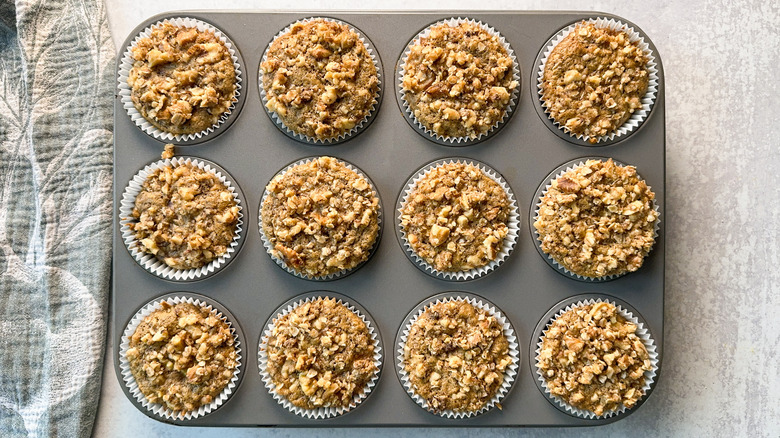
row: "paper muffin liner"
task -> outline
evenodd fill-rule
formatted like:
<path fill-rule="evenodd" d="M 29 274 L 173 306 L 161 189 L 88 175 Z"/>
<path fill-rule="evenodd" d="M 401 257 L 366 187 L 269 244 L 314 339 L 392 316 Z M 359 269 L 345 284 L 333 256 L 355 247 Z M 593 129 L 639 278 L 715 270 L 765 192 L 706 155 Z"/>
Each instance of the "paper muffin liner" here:
<path fill-rule="evenodd" d="M 463 292 L 445 292 L 428 298 L 418 305 L 407 317 L 398 334 L 396 345 L 396 370 L 400 381 L 409 396 L 421 407 L 432 414 L 451 419 L 457 419 L 470 418 L 487 412 L 502 401 L 512 387 L 517 375 L 520 357 L 519 346 L 513 326 L 497 306 L 484 298 L 474 294 Z M 404 350 L 411 328 L 425 311 L 435 305 L 452 301 L 467 302 L 475 307 L 483 310 L 496 319 L 503 328 L 503 333 L 509 343 L 509 349 L 508 353 L 512 361 L 505 369 L 503 382 L 491 399 L 480 409 L 476 411 L 459 411 L 447 410 L 437 411 L 433 409 L 423 397 L 416 393 L 407 372 L 404 368 Z"/>
<path fill-rule="evenodd" d="M 185 293 L 175 293 L 168 296 L 160 297 L 146 304 L 133 316 L 123 332 L 119 348 L 119 366 L 123 381 L 131 395 L 139 405 L 159 418 L 170 420 L 190 420 L 204 416 L 214 411 L 224 404 L 232 395 L 239 384 L 243 363 L 242 352 L 238 326 L 231 321 L 224 313 L 222 306 L 215 302 L 195 297 Z M 216 313 L 217 317 L 229 326 L 230 330 L 234 337 L 234 344 L 237 355 L 237 365 L 231 379 L 219 395 L 210 404 L 201 406 L 196 411 L 173 411 L 162 404 L 150 403 L 141 391 L 130 369 L 130 363 L 126 356 L 128 350 L 130 346 L 130 339 L 144 318 L 160 308 L 163 301 L 173 305 L 186 302 L 199 307 L 204 307 Z"/>
<path fill-rule="evenodd" d="M 584 165 L 589 160 L 607 161 L 610 158 L 600 157 L 582 157 L 568 162 L 559 167 L 546 177 L 542 185 L 538 188 L 534 198 L 535 202 L 535 208 L 531 211 L 530 224 L 530 228 L 534 238 L 534 242 L 537 250 L 540 254 L 551 267 L 560 273 L 576 280 L 595 283 L 613 280 L 631 273 L 627 271 L 620 274 L 615 274 L 598 277 L 589 277 L 574 273 L 565 267 L 556 259 L 542 250 L 540 236 L 534 225 L 539 216 L 539 210 L 542 204 L 541 201 L 548 191 L 552 186 L 552 181 L 556 180 L 566 173 Z M 647 254 L 644 257 L 645 260 L 654 247 L 657 240 L 661 222 L 658 204 L 654 197 L 653 202 L 653 209 L 656 214 L 656 220 L 654 226 L 653 238 L 654 242 Z M 624 167 L 628 165 L 612 158 L 614 164 Z M 638 172 L 636 177 L 641 180 L 645 181 Z M 652 187 L 648 185 L 648 190 L 652 192 Z"/>
<path fill-rule="evenodd" d="M 636 335 L 640 338 L 648 353 L 651 363 L 651 369 L 644 372 L 645 382 L 642 388 L 644 394 L 634 407 L 635 409 L 648 396 L 658 372 L 659 356 L 653 339 L 643 320 L 637 315 L 610 297 L 602 297 L 577 300 L 577 297 L 573 297 L 571 303 L 559 309 L 550 320 L 546 321 L 543 330 L 537 340 L 534 359 L 532 363 L 537 383 L 541 390 L 557 408 L 573 416 L 586 419 L 605 419 L 620 415 L 630 410 L 621 404 L 618 409 L 598 415 L 592 412 L 574 407 L 559 397 L 550 393 L 545 378 L 536 366 L 542 345 L 542 341 L 551 324 L 564 313 L 573 309 L 592 304 L 604 302 L 614 305 L 621 316 L 637 326 Z"/>
<path fill-rule="evenodd" d="M 335 158 L 341 163 L 367 181 L 372 190 L 373 195 L 379 200 L 377 210 L 377 221 L 379 229 L 376 238 L 365 259 L 353 268 L 348 269 L 344 269 L 335 273 L 322 276 L 312 276 L 305 273 L 297 271 L 286 264 L 284 260 L 273 255 L 273 247 L 271 242 L 266 235 L 263 227 L 262 210 L 263 205 L 269 193 L 267 189 L 264 190 L 258 211 L 258 228 L 263 246 L 268 254 L 275 263 L 289 273 L 299 278 L 314 281 L 330 281 L 342 278 L 354 272 L 363 266 L 372 258 L 378 247 L 381 239 L 383 224 L 383 212 L 381 198 L 377 189 L 372 180 L 360 169 L 348 162 L 339 158 Z M 309 163 L 321 157 L 319 156 L 312 156 L 297 161 L 287 166 L 273 176 L 269 182 L 278 176 L 283 174 L 297 166 Z"/>
<path fill-rule="evenodd" d="M 427 164 L 418 170 L 407 182 L 397 201 L 396 208 L 397 219 L 396 230 L 401 244 L 407 257 L 421 270 L 427 274 L 440 279 L 451 281 L 467 281 L 479 278 L 492 272 L 502 265 L 512 252 L 516 244 L 520 226 L 518 205 L 515 197 L 507 182 L 501 174 L 486 164 L 469 158 L 454 157 L 437 160 Z M 483 266 L 469 270 L 452 272 L 446 271 L 439 271 L 418 255 L 409 242 L 405 231 L 402 225 L 402 211 L 420 180 L 426 176 L 434 169 L 442 165 L 456 163 L 472 165 L 480 169 L 483 173 L 502 187 L 507 196 L 509 203 L 509 216 L 507 222 L 508 231 L 502 243 L 501 250 L 491 262 Z"/>
<path fill-rule="evenodd" d="M 537 90 L 540 102 L 545 114 L 554 125 L 571 137 L 581 141 L 583 145 L 594 146 L 600 146 L 609 142 L 614 142 L 619 140 L 631 133 L 639 127 L 649 115 L 655 102 L 658 93 L 659 83 L 658 69 L 654 53 L 650 47 L 644 35 L 629 25 L 613 18 L 601 17 L 596 17 L 585 20 L 581 20 L 562 29 L 551 38 L 542 50 L 537 70 Z M 633 112 L 629 118 L 615 131 L 603 136 L 596 137 L 596 143 L 590 143 L 591 136 L 572 133 L 551 115 L 543 98 L 543 77 L 547 59 L 555 47 L 579 25 L 584 23 L 592 23 L 599 28 L 607 28 L 612 30 L 625 32 L 631 42 L 638 42 L 638 46 L 648 57 L 647 69 L 648 73 L 648 89 L 641 101 L 643 106 Z"/>
<path fill-rule="evenodd" d="M 242 70 L 238 53 L 230 39 L 221 31 L 212 25 L 203 21 L 188 17 L 171 17 L 151 24 L 138 34 L 124 50 L 118 70 L 118 93 L 121 99 L 122 105 L 131 119 L 142 131 L 156 139 L 161 141 L 182 143 L 193 142 L 200 139 L 204 139 L 227 121 L 233 114 L 237 113 L 236 106 L 242 91 Z M 222 114 L 215 124 L 203 131 L 191 134 L 174 134 L 161 130 L 148 121 L 136 108 L 132 100 L 131 88 L 127 82 L 131 70 L 135 61 L 132 55 L 132 48 L 142 39 L 148 37 L 153 29 L 166 23 L 169 23 L 179 27 L 194 27 L 201 31 L 211 31 L 227 48 L 231 56 L 235 70 L 236 78 L 236 87 L 231 104 L 227 111 Z"/>
<path fill-rule="evenodd" d="M 513 113 L 519 100 L 519 92 L 521 81 L 518 61 L 514 51 L 508 41 L 494 28 L 480 21 L 464 17 L 452 17 L 432 23 L 412 38 L 404 49 L 398 64 L 396 75 L 396 91 L 399 104 L 406 119 L 415 130 L 423 136 L 439 144 L 447 146 L 467 146 L 483 141 L 496 133 L 506 123 Z M 503 118 L 498 121 L 486 132 L 481 134 L 474 138 L 442 136 L 430 130 L 419 121 L 412 110 L 406 98 L 406 93 L 403 88 L 403 80 L 406 69 L 406 63 L 410 54 L 411 47 L 418 43 L 420 39 L 428 36 L 432 27 L 443 24 L 455 27 L 462 23 L 469 23 L 479 26 L 491 35 L 496 37 L 513 61 L 512 74 L 512 79 L 519 84 L 511 92 L 510 99 L 505 109 Z"/>
<path fill-rule="evenodd" d="M 183 156 L 158 161 L 147 165 L 132 178 L 125 189 L 120 202 L 119 215 L 121 236 L 128 250 L 138 264 L 148 272 L 163 279 L 174 281 L 194 281 L 206 278 L 216 273 L 226 266 L 235 256 L 243 243 L 243 231 L 244 218 L 243 197 L 237 185 L 224 169 L 209 161 L 194 157 L 187 157 Z M 156 170 L 169 166 L 175 167 L 188 164 L 196 166 L 217 176 L 227 189 L 231 191 L 239 209 L 239 213 L 234 236 L 225 254 L 213 260 L 200 268 L 184 269 L 178 269 L 168 266 L 154 255 L 143 251 L 133 231 L 128 225 L 137 221 L 131 215 L 134 208 L 136 199 L 149 175 Z"/>
<path fill-rule="evenodd" d="M 268 50 L 277 39 L 288 33 L 295 24 L 310 22 L 316 20 L 324 20 L 346 26 L 356 34 L 365 47 L 374 64 L 377 74 L 378 86 L 374 101 L 365 118 L 349 131 L 338 136 L 326 139 L 321 139 L 303 134 L 290 129 L 276 113 L 269 110 L 266 105 L 268 101 L 267 94 L 263 85 L 263 73 L 262 68 L 258 68 L 258 86 L 263 108 L 267 114 L 278 128 L 288 136 L 298 141 L 312 145 L 335 145 L 350 139 L 368 127 L 375 117 L 381 101 L 383 88 L 382 75 L 382 67 L 380 58 L 372 43 L 364 33 L 351 24 L 344 21 L 328 17 L 314 16 L 295 21 L 287 26 L 275 35 L 264 51 L 260 64 L 267 61 Z"/>
<path fill-rule="evenodd" d="M 343 415 L 355 409 L 369 396 L 379 380 L 383 362 L 381 340 L 376 324 L 366 310 L 351 298 L 335 293 L 327 291 L 315 291 L 303 294 L 284 304 L 274 312 L 274 316 L 269 319 L 261 335 L 258 350 L 258 367 L 261 378 L 270 395 L 283 407 L 298 416 L 310 419 L 328 419 Z M 275 326 L 276 320 L 287 315 L 302 305 L 320 299 L 334 299 L 361 319 L 368 329 L 374 349 L 374 363 L 377 369 L 371 379 L 365 386 L 362 391 L 354 395 L 349 406 L 329 407 L 322 407 L 315 409 L 306 409 L 295 406 L 286 398 L 275 391 L 276 386 L 267 371 L 268 365 L 268 354 L 266 346 Z"/>

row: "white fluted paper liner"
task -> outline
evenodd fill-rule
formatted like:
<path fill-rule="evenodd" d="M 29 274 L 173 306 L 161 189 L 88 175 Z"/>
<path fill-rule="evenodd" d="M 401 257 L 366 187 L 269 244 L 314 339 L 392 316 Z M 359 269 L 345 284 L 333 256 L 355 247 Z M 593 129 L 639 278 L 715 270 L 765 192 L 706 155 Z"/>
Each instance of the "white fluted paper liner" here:
<path fill-rule="evenodd" d="M 176 281 L 191 281 L 201 279 L 216 272 L 227 264 L 238 249 L 239 241 L 243 232 L 243 205 L 235 185 L 230 178 L 204 160 L 192 157 L 174 157 L 174 158 L 157 161 L 146 166 L 131 179 L 122 196 L 119 213 L 120 221 L 120 231 L 123 240 L 128 250 L 139 265 L 152 274 L 164 279 Z M 167 265 L 152 254 L 144 252 L 135 235 L 134 231 L 130 229 L 129 224 L 137 221 L 131 215 L 135 204 L 136 198 L 141 191 L 144 183 L 149 175 L 156 170 L 168 166 L 176 167 L 188 164 L 193 165 L 208 172 L 214 173 L 232 194 L 239 210 L 234 237 L 227 249 L 226 253 L 199 268 L 187 269 L 177 269 Z"/>
<path fill-rule="evenodd" d="M 377 208 L 377 222 L 379 227 L 376 238 L 372 246 L 366 259 L 354 267 L 323 276 L 312 276 L 305 273 L 297 271 L 286 264 L 284 260 L 278 257 L 273 254 L 273 245 L 267 237 L 265 233 L 263 225 L 262 212 L 263 205 L 269 193 L 267 189 L 264 190 L 261 200 L 258 216 L 259 229 L 261 240 L 266 251 L 273 261 L 289 273 L 299 278 L 315 281 L 328 281 L 337 279 L 345 276 L 353 272 L 363 266 L 373 255 L 378 247 L 382 231 L 382 222 L 383 216 L 381 199 L 379 193 L 371 179 L 361 170 L 352 164 L 340 159 L 336 159 L 341 163 L 367 181 L 372 189 L 372 193 L 379 201 Z M 319 158 L 319 156 L 314 156 L 303 159 L 289 165 L 275 175 L 271 180 L 297 166 L 309 163 Z"/>
<path fill-rule="evenodd" d="M 516 244 L 520 226 L 518 205 L 513 193 L 505 179 L 495 170 L 483 163 L 474 160 L 463 158 L 449 158 L 435 161 L 426 165 L 417 172 L 407 185 L 401 195 L 397 211 L 397 224 L 401 237 L 403 249 L 414 262 L 428 274 L 441 279 L 452 281 L 465 281 L 479 278 L 495 270 L 509 257 Z M 402 211 L 420 180 L 427 176 L 435 168 L 450 163 L 457 163 L 471 165 L 480 169 L 483 173 L 502 187 L 507 196 L 509 203 L 509 213 L 507 223 L 508 232 L 503 241 L 500 251 L 491 262 L 483 266 L 466 271 L 450 272 L 437 270 L 421 257 L 417 253 L 412 247 L 408 240 L 406 232 L 401 224 L 402 220 Z"/>
<path fill-rule="evenodd" d="M 208 303 L 191 297 L 181 296 L 157 299 L 142 307 L 130 321 L 123 332 L 119 349 L 120 369 L 123 381 L 136 401 L 149 411 L 161 418 L 173 420 L 189 420 L 201 417 L 212 412 L 221 406 L 232 394 L 238 383 L 242 365 L 241 345 L 234 325 L 217 309 Z M 233 376 L 221 393 L 210 404 L 201 406 L 196 411 L 173 411 L 162 404 L 150 403 L 141 391 L 130 369 L 130 363 L 125 355 L 130 345 L 130 339 L 144 318 L 160 308 L 163 301 L 173 305 L 186 302 L 200 307 L 204 307 L 216 313 L 217 317 L 229 326 L 231 333 L 234 337 L 234 344 L 237 355 L 237 364 Z"/>
<path fill-rule="evenodd" d="M 377 330 L 366 316 L 357 308 L 342 298 L 325 294 L 316 294 L 289 305 L 278 311 L 263 331 L 258 350 L 258 367 L 261 378 L 272 397 L 283 407 L 301 417 L 312 419 L 326 419 L 335 417 L 345 414 L 360 405 L 368 396 L 376 385 L 382 365 L 382 353 Z M 298 407 L 276 392 L 276 386 L 267 371 L 268 365 L 268 354 L 266 346 L 275 326 L 275 321 L 279 318 L 284 317 L 303 304 L 317 300 L 331 298 L 347 308 L 362 320 L 368 329 L 374 349 L 373 359 L 377 369 L 370 380 L 360 393 L 354 395 L 349 406 L 329 407 L 322 407 L 315 409 L 307 409 Z"/>
<path fill-rule="evenodd" d="M 232 43 L 219 29 L 203 21 L 187 17 L 172 17 L 151 24 L 135 37 L 128 47 L 124 50 L 118 72 L 118 94 L 120 95 L 122 104 L 132 121 L 145 133 L 161 141 L 167 141 L 184 142 L 199 139 L 210 134 L 227 120 L 236 108 L 236 104 L 242 89 L 242 71 L 237 52 Z M 132 55 L 132 49 L 141 39 L 149 37 L 153 28 L 168 23 L 181 27 L 194 27 L 201 31 L 210 31 L 227 47 L 233 62 L 236 78 L 236 86 L 231 105 L 221 116 L 216 123 L 204 131 L 192 134 L 174 134 L 161 130 L 145 119 L 136 108 L 132 100 L 131 88 L 127 82 L 129 75 L 135 61 Z"/>
<path fill-rule="evenodd" d="M 468 294 L 456 294 L 452 296 L 441 297 L 425 305 L 406 322 L 396 351 L 398 372 L 402 385 L 413 400 L 425 410 L 443 417 L 456 419 L 473 417 L 489 411 L 497 404 L 501 402 L 511 387 L 516 377 L 519 364 L 519 354 L 517 338 L 510 323 L 497 307 L 492 303 L 480 297 L 474 297 Z M 404 351 L 410 330 L 424 312 L 435 305 L 452 301 L 465 302 L 483 310 L 496 319 L 502 328 L 509 345 L 508 353 L 512 361 L 505 370 L 503 382 L 492 398 L 478 411 L 463 411 L 459 412 L 451 410 L 436 411 L 419 395 L 415 392 L 407 372 L 404 368 Z"/>
<path fill-rule="evenodd" d="M 648 72 L 648 88 L 646 94 L 641 100 L 642 106 L 633 112 L 629 118 L 616 130 L 604 136 L 597 137 L 594 145 L 619 138 L 632 132 L 640 126 L 650 113 L 658 92 L 659 82 L 658 70 L 654 53 L 645 39 L 638 31 L 624 23 L 613 18 L 597 17 L 580 21 L 564 28 L 555 35 L 543 49 L 543 54 L 537 72 L 537 86 L 539 98 L 546 115 L 556 126 L 568 134 L 580 140 L 589 141 L 591 136 L 571 133 L 566 127 L 555 120 L 549 112 L 546 104 L 542 97 L 543 93 L 542 84 L 547 59 L 555 47 L 579 25 L 583 23 L 592 23 L 599 28 L 607 28 L 612 30 L 625 32 L 631 42 L 638 42 L 638 46 L 648 57 L 646 68 Z"/>
<path fill-rule="evenodd" d="M 592 282 L 603 282 L 612 280 L 621 277 L 630 273 L 629 271 L 619 274 L 615 274 L 598 277 L 588 277 L 577 274 L 569 270 L 553 257 L 541 250 L 541 237 L 538 231 L 533 225 L 539 217 L 539 210 L 542 204 L 542 200 L 547 192 L 552 186 L 552 181 L 556 180 L 561 177 L 566 173 L 585 165 L 586 161 L 591 159 L 605 161 L 602 157 L 586 157 L 575 160 L 568 165 L 547 182 L 544 189 L 538 198 L 531 222 L 531 226 L 534 237 L 535 243 L 544 256 L 547 261 L 553 264 L 556 269 L 565 274 L 581 281 Z M 645 258 L 649 255 L 655 245 L 657 239 L 660 226 L 660 214 L 658 205 L 654 197 L 652 203 L 656 216 L 656 220 L 654 225 L 653 244 Z M 628 165 L 613 159 L 614 164 L 624 167 Z M 651 186 L 647 185 L 648 190 L 652 191 Z M 642 180 L 641 176 L 637 172 L 637 177 Z"/>
<path fill-rule="evenodd" d="M 293 22 L 276 34 L 264 51 L 260 65 L 267 60 L 268 51 L 273 43 L 280 37 L 288 33 L 295 24 L 308 22 L 316 20 L 324 20 L 346 26 L 357 35 L 373 62 L 377 73 L 377 91 L 372 105 L 364 119 L 349 131 L 338 136 L 326 139 L 320 139 L 297 132 L 287 127 L 283 120 L 275 112 L 269 111 L 266 105 L 268 101 L 267 94 L 263 85 L 263 73 L 262 68 L 258 68 L 258 84 L 263 108 L 277 126 L 283 130 L 289 136 L 299 141 L 314 145 L 332 145 L 340 143 L 362 131 L 367 126 L 369 121 L 376 115 L 382 91 L 382 68 L 381 63 L 370 40 L 358 29 L 349 23 L 329 17 L 309 17 Z"/>
<path fill-rule="evenodd" d="M 640 338 L 648 353 L 651 363 L 651 369 L 644 372 L 645 383 L 642 389 L 644 393 L 643 397 L 646 397 L 653 383 L 658 371 L 658 355 L 654 341 L 651 337 L 649 331 L 644 325 L 632 312 L 616 303 L 607 299 L 598 298 L 584 300 L 568 305 L 556 313 L 546 325 L 541 338 L 537 341 L 536 356 L 533 363 L 538 364 L 538 359 L 542 345 L 542 339 L 552 323 L 564 313 L 579 307 L 602 302 L 611 304 L 616 307 L 619 315 L 637 326 L 636 334 Z M 550 393 L 545 378 L 535 364 L 536 376 L 545 394 L 568 413 L 577 417 L 589 419 L 604 419 L 625 413 L 628 409 L 622 405 L 617 409 L 603 414 L 599 416 L 590 411 L 579 409 L 569 404 L 559 397 Z"/>
<path fill-rule="evenodd" d="M 514 50 L 502 35 L 492 27 L 480 21 L 463 17 L 454 17 L 442 20 L 428 26 L 414 37 L 405 48 L 400 60 L 397 76 L 397 91 L 403 112 L 407 118 L 412 121 L 416 129 L 424 135 L 444 144 L 455 146 L 463 146 L 476 143 L 493 134 L 503 124 L 509 119 L 517 105 L 521 80 L 519 66 Z M 479 26 L 492 36 L 496 37 L 513 61 L 512 74 L 512 79 L 519 84 L 511 92 L 510 99 L 505 109 L 502 119 L 498 121 L 487 131 L 480 134 L 475 138 L 442 136 L 430 130 L 417 119 L 406 98 L 406 93 L 403 88 L 403 80 L 406 69 L 406 63 L 410 54 L 411 47 L 418 43 L 420 39 L 429 36 L 432 27 L 442 24 L 446 24 L 453 28 L 462 23 L 468 23 Z"/>

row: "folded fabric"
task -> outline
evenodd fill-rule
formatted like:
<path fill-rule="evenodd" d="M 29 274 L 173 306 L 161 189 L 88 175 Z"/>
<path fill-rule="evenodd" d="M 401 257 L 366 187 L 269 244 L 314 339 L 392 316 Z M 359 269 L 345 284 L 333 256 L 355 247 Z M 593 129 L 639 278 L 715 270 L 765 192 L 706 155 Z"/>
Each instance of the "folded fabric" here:
<path fill-rule="evenodd" d="M 102 0 L 0 0 L 0 433 L 3 437 L 68 436 L 90 436 L 97 409 L 104 350 L 110 270 L 112 207 L 112 102 L 114 86 L 114 51 Z"/>

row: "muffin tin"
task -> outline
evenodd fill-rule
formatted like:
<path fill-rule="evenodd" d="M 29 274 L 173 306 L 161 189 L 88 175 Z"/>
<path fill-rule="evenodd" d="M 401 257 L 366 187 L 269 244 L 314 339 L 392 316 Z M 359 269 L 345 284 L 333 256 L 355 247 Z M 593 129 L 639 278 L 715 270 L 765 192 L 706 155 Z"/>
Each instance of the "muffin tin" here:
<path fill-rule="evenodd" d="M 646 322 L 661 359 L 663 353 L 665 169 L 665 127 L 663 71 L 657 49 L 651 44 L 659 71 L 659 87 L 653 110 L 638 130 L 609 145 L 586 146 L 554 133 L 545 114 L 539 114 L 535 61 L 550 37 L 567 25 L 595 16 L 616 18 L 638 29 L 636 25 L 614 15 L 590 12 L 485 12 L 463 11 L 414 12 L 177 12 L 154 16 L 138 26 L 124 42 L 125 46 L 147 25 L 174 15 L 192 17 L 215 25 L 231 39 L 243 60 L 245 82 L 233 121 L 194 144 L 178 145 L 176 153 L 211 160 L 226 170 L 244 190 L 246 241 L 231 263 L 215 275 L 196 282 L 174 282 L 153 276 L 137 265 L 122 241 L 118 212 L 123 191 L 134 175 L 147 164 L 158 160 L 165 144 L 142 132 L 128 116 L 117 92 L 115 96 L 113 292 L 112 296 L 113 352 L 117 379 L 131 402 L 148 416 L 158 419 L 134 400 L 122 380 L 118 356 L 122 332 L 138 308 L 153 299 L 179 290 L 202 295 L 221 303 L 234 317 L 248 341 L 243 346 L 243 379 L 231 398 L 218 410 L 197 419 L 162 421 L 188 426 L 289 426 L 312 427 L 357 426 L 590 426 L 613 422 L 637 411 L 641 406 L 607 419 L 590 420 L 572 416 L 556 408 L 537 387 L 532 345 L 537 343 L 537 326 L 559 303 L 581 294 L 603 294 L 627 303 Z M 501 33 L 514 48 L 522 77 L 515 113 L 496 134 L 477 144 L 455 147 L 444 146 L 424 138 L 408 124 L 395 98 L 383 99 L 371 126 L 342 144 L 327 146 L 306 145 L 283 134 L 264 113 L 257 88 L 257 71 L 264 49 L 278 31 L 298 19 L 322 15 L 345 21 L 367 32 L 382 62 L 383 78 L 394 78 L 396 65 L 410 39 L 431 23 L 452 17 L 468 17 L 488 24 Z M 284 409 L 267 391 L 257 370 L 257 348 L 264 325 L 280 305 L 303 293 L 324 290 L 343 295 L 362 304 L 373 317 L 387 352 L 395 351 L 394 341 L 408 314 L 420 303 L 437 294 L 453 291 L 483 296 L 501 309 L 514 328 L 521 353 L 515 382 L 498 409 L 468 418 L 442 418 L 419 407 L 408 395 L 396 376 L 392 355 L 384 354 L 382 374 L 368 399 L 347 414 L 331 419 L 306 419 Z M 355 164 L 373 180 L 384 206 L 392 206 L 411 175 L 424 164 L 443 158 L 466 157 L 486 163 L 504 176 L 517 200 L 521 222 L 515 250 L 496 271 L 472 281 L 454 282 L 435 278 L 421 271 L 407 257 L 397 238 L 395 214 L 385 214 L 384 235 L 372 259 L 349 276 L 324 283 L 300 279 L 279 268 L 261 245 L 256 214 L 266 183 L 287 164 L 313 155 L 331 155 Z M 656 193 L 661 218 L 656 243 L 640 270 L 604 283 L 582 282 L 560 274 L 539 255 L 528 213 L 536 207 L 535 193 L 550 172 L 569 160 L 595 155 L 609 157 L 634 166 Z M 395 86 L 393 81 L 385 81 L 383 87 Z M 383 91 L 397 95 L 392 87 Z"/>

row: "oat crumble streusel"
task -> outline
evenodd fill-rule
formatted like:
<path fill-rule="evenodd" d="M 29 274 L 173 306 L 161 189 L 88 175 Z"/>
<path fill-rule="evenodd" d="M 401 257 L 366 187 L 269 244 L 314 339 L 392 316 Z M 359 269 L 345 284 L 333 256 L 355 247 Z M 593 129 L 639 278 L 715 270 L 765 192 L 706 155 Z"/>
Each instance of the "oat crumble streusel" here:
<path fill-rule="evenodd" d="M 161 404 L 172 411 L 189 412 L 211 403 L 225 388 L 233 377 L 238 366 L 238 356 L 233 335 L 227 323 L 222 320 L 215 311 L 186 302 L 174 304 L 162 301 L 160 308 L 145 317 L 130 337 L 129 348 L 125 354 L 129 362 L 131 371 L 141 391 L 150 403 Z"/>
<path fill-rule="evenodd" d="M 433 26 L 427 36 L 421 38 L 410 47 L 410 52 L 405 61 L 405 68 L 402 84 L 405 99 L 416 119 L 428 129 L 443 137 L 476 138 L 488 132 L 503 119 L 509 105 L 511 94 L 519 84 L 513 77 L 514 62 L 498 38 L 476 23 L 462 22 L 454 26 L 444 23 Z"/>
<path fill-rule="evenodd" d="M 272 248 L 272 254 L 297 272 L 314 277 L 321 277 L 354 268 L 367 259 L 379 233 L 379 200 L 368 180 L 349 168 L 342 162 L 332 157 L 322 156 L 304 164 L 298 164 L 272 179 L 266 187 L 267 195 L 262 204 L 261 213 L 263 231 Z"/>
<path fill-rule="evenodd" d="M 153 28 L 148 37 L 141 38 L 131 50 L 134 62 L 127 80 L 131 90 L 131 98 L 136 108 L 146 120 L 160 130 L 174 134 L 192 134 L 204 131 L 215 125 L 222 116 L 236 100 L 236 70 L 227 46 L 210 30 L 200 31 L 194 27 L 177 26 L 170 23 L 164 23 Z"/>
<path fill-rule="evenodd" d="M 505 379 L 505 372 L 512 361 L 509 351 L 509 344 L 497 319 L 484 310 L 476 307 L 464 300 L 453 300 L 432 305 L 423 312 L 411 327 L 403 349 L 403 366 L 408 375 L 412 390 L 427 402 L 431 410 L 437 412 L 448 410 L 459 412 L 474 412 L 480 410 L 497 392 Z"/>
<path fill-rule="evenodd" d="M 626 32 L 597 27 L 592 23 L 581 23 L 553 49 L 546 62 L 542 80 L 542 99 L 552 117 L 572 134 L 587 136 L 590 143 L 595 143 L 598 137 L 614 132 L 642 105 L 641 101 L 648 89 L 649 75 L 647 68 L 648 58 L 637 42 L 631 42 Z"/>
<path fill-rule="evenodd" d="M 644 343 L 636 334 L 637 326 L 620 315 L 613 304 L 601 302 L 577 307 L 564 313 L 553 321 L 543 336 L 541 349 L 537 358 L 536 367 L 547 382 L 549 392 L 574 407 L 601 415 L 617 410 L 621 405 L 630 409 L 644 396 L 645 372 L 652 369 L 652 364 Z"/>
<path fill-rule="evenodd" d="M 215 174 L 190 163 L 182 163 L 178 165 L 166 165 L 149 173 L 136 199 L 131 215 L 134 220 L 127 225 L 134 233 L 140 250 L 152 254 L 168 266 L 178 269 L 191 269 L 201 267 L 225 254 L 236 233 L 239 214 L 239 208 L 233 194 L 219 179 Z"/>
<path fill-rule="evenodd" d="M 451 272 L 467 271 L 487 265 L 496 258 L 508 233 L 508 222 L 510 214 L 510 202 L 504 189 L 475 165 L 456 162 L 439 165 L 433 168 L 417 182 L 401 209 L 401 225 L 406 234 L 406 238 L 414 252 L 438 271 Z"/>
<path fill-rule="evenodd" d="M 333 139 L 348 133 L 368 116 L 375 104 L 379 89 L 379 81 L 375 63 L 357 33 L 350 29 L 347 25 L 324 19 L 317 19 L 303 23 L 295 23 L 288 32 L 273 40 L 266 53 L 266 59 L 261 65 L 263 76 L 263 87 L 267 96 L 266 108 L 277 115 L 290 130 L 320 140 Z"/>
<path fill-rule="evenodd" d="M 636 271 L 642 266 L 644 259 L 654 244 L 655 224 L 658 219 L 653 200 L 655 196 L 645 182 L 638 177 L 635 167 L 616 165 L 610 158 L 608 161 L 590 160 L 553 180 L 550 188 L 543 194 L 534 227 L 538 232 L 542 250 L 568 270 L 581 276 L 594 278 Z"/>
<path fill-rule="evenodd" d="M 266 371 L 274 384 L 274 391 L 299 408 L 314 409 L 325 407 L 348 407 L 356 395 L 360 395 L 378 371 L 374 358 L 374 344 L 366 323 L 353 312 L 333 298 L 318 298 L 313 301 L 302 303 L 289 313 L 274 320 L 272 331 L 265 344 L 268 360 Z"/>

